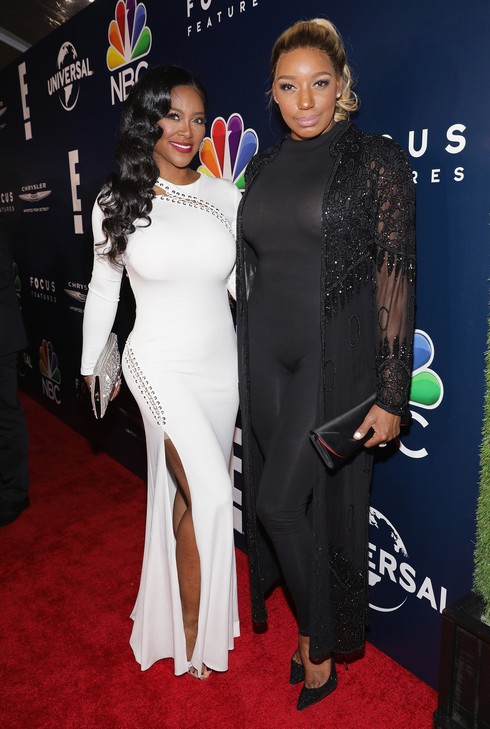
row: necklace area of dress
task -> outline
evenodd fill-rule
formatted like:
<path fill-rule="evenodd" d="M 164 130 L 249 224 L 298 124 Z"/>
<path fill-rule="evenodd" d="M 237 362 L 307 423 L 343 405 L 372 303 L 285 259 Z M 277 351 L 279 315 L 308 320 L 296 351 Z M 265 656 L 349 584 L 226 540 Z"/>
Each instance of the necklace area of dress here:
<path fill-rule="evenodd" d="M 158 177 L 155 184 L 163 190 L 164 190 L 166 194 L 173 194 L 194 198 L 195 196 L 185 192 L 186 188 L 190 188 L 194 191 L 197 187 L 197 183 L 200 182 L 200 177 L 193 182 L 189 184 L 183 185 L 178 185 L 174 183 L 171 183 L 160 177 Z"/>
<path fill-rule="evenodd" d="M 157 186 L 164 190 L 164 194 L 155 196 L 160 200 L 200 209 L 211 214 L 221 222 L 227 229 L 230 234 L 234 237 L 236 237 L 228 220 L 221 210 L 214 205 L 207 201 L 197 197 L 197 193 L 200 187 L 201 175 L 197 180 L 187 185 L 178 186 L 168 182 L 159 176 L 156 181 Z M 187 188 L 192 188 L 193 194 L 183 192 Z"/>

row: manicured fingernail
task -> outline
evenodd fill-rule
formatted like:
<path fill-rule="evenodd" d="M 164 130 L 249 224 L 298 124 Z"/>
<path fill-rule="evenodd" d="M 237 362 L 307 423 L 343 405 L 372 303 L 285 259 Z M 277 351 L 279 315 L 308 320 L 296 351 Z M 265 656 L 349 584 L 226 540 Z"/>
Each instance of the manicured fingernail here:
<path fill-rule="evenodd" d="M 353 437 L 356 439 L 360 439 L 362 436 L 362 434 L 358 431 L 356 431 Z"/>

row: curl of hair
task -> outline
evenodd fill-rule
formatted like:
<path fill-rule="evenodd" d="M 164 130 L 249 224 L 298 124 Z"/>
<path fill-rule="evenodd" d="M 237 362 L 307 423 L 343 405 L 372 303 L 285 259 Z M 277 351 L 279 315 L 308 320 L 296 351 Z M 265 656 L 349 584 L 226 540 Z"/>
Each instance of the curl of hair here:
<path fill-rule="evenodd" d="M 190 86 L 200 94 L 206 109 L 207 95 L 200 81 L 190 72 L 177 66 L 156 66 L 147 72 L 132 88 L 124 104 L 115 154 L 120 171 L 109 176 L 98 197 L 98 202 L 104 214 L 102 226 L 106 239 L 99 245 L 110 245 L 103 251 L 115 264 L 126 248 L 128 235 L 135 231 L 134 223 L 137 219 L 146 221 L 147 225 L 151 224 L 150 215 L 155 195 L 152 189 L 159 175 L 159 171 L 153 156 L 154 146 L 163 133 L 158 121 L 165 117 L 171 107 L 171 91 L 176 86 Z"/>
<path fill-rule="evenodd" d="M 342 85 L 341 96 L 336 101 L 334 116 L 335 121 L 347 120 L 351 114 L 359 108 L 359 100 L 353 89 L 354 80 L 347 61 L 344 45 L 339 32 L 331 22 L 323 18 L 316 18 L 308 21 L 298 21 L 279 36 L 273 47 L 270 60 L 271 79 L 274 80 L 277 66 L 280 56 L 285 53 L 301 48 L 317 49 L 328 55 L 337 76 L 342 78 Z"/>

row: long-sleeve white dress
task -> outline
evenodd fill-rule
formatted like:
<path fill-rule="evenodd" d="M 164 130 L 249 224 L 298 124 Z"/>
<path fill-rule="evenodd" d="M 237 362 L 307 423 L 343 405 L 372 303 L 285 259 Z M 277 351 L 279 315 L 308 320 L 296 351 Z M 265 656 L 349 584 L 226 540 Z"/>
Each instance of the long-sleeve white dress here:
<path fill-rule="evenodd" d="M 202 176 L 194 183 L 184 186 L 165 184 L 165 194 L 154 198 L 150 227 L 136 226 L 121 261 L 127 271 L 136 302 L 136 319 L 122 356 L 124 378 L 137 402 L 143 418 L 146 436 L 148 471 L 148 497 L 146 531 L 141 581 L 132 617 L 134 622 L 130 643 L 143 671 L 161 658 L 173 657 L 176 676 L 188 669 L 175 551 L 172 512 L 176 487 L 166 466 L 164 438 L 171 438 L 180 456 L 190 488 L 194 528 L 200 560 L 201 582 L 198 635 L 191 663 L 200 671 L 202 664 L 220 672 L 228 668 L 228 652 L 239 634 L 232 512 L 232 490 L 229 468 L 238 398 L 236 338 L 228 301 L 227 284 L 232 289 L 235 259 L 235 217 L 241 194 L 232 183 Z M 86 302 L 83 327 L 82 374 L 91 374 L 114 322 L 124 268 L 112 265 L 96 246 L 92 277 Z M 93 214 L 94 242 L 103 241 L 102 212 L 96 203 Z"/>

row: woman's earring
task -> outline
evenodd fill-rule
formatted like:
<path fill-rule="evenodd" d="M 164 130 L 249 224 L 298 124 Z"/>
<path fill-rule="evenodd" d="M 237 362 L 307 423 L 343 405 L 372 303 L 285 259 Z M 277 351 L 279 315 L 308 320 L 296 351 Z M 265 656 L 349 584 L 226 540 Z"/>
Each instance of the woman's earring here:
<path fill-rule="evenodd" d="M 339 92 L 336 94 L 336 98 L 339 99 L 341 95 L 341 93 Z"/>

